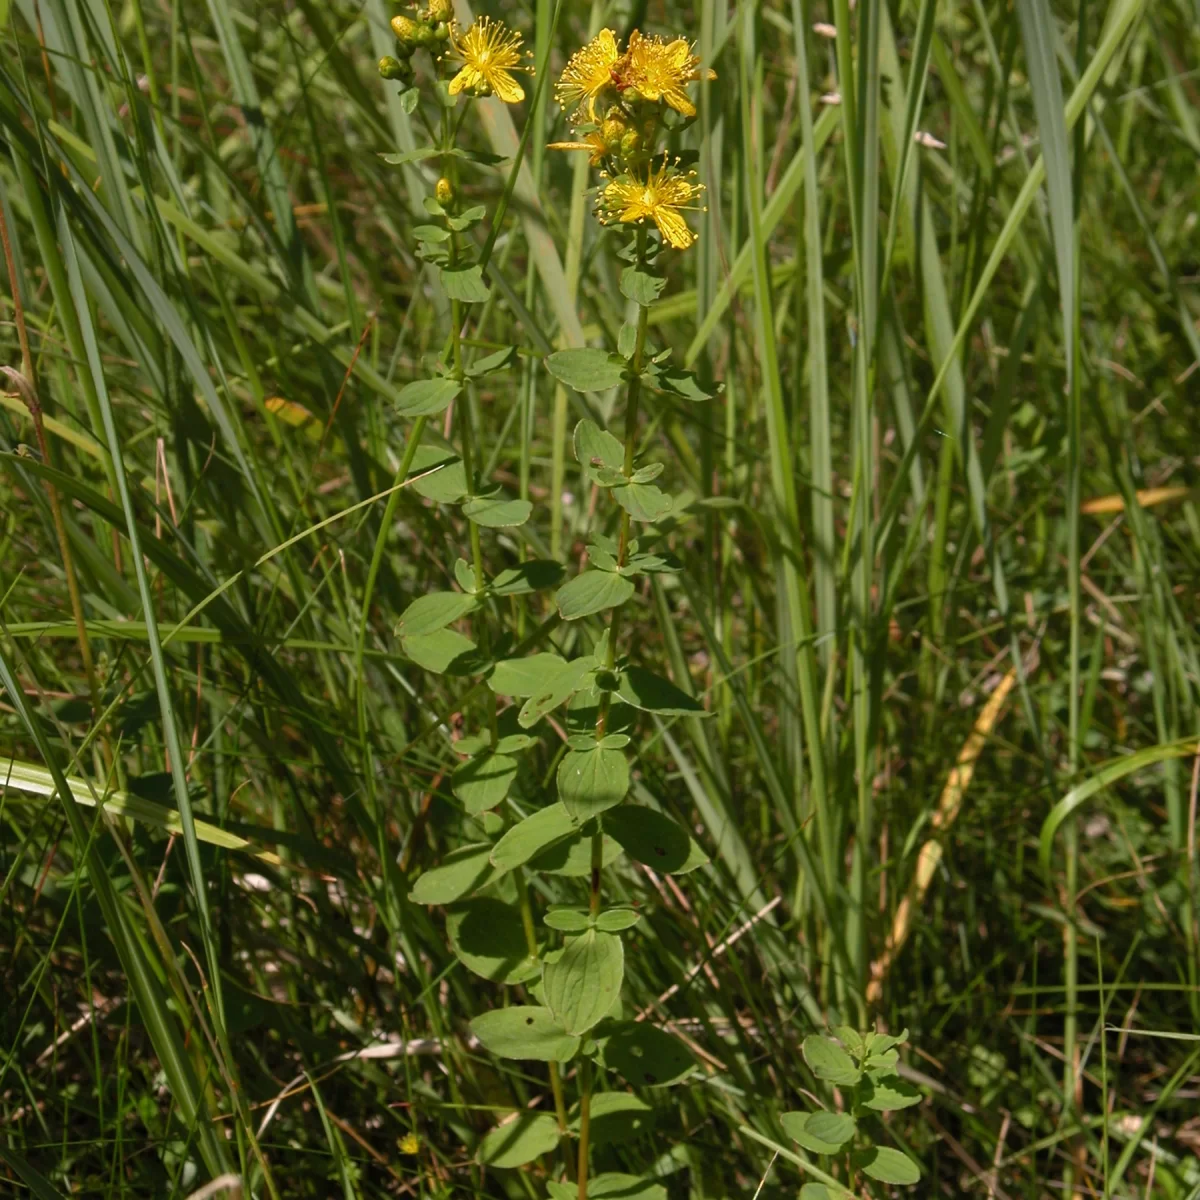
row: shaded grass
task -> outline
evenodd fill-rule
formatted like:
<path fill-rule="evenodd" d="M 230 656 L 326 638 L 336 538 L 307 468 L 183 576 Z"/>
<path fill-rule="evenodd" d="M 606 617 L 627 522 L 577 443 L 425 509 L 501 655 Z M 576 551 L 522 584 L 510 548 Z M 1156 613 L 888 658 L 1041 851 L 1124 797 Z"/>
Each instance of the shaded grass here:
<path fill-rule="evenodd" d="M 861 3 L 596 12 L 592 20 L 702 33 L 721 79 L 702 98 L 710 202 L 702 253 L 677 261 L 654 334 L 727 388 L 717 404 L 653 412 L 650 439 L 675 485 L 711 499 L 668 530 L 686 574 L 646 596 L 637 618 L 645 655 L 717 710 L 716 720 L 667 725 L 638 764 L 639 795 L 693 825 L 714 861 L 679 893 L 632 867 L 614 875 L 613 893 L 646 904 L 627 1001 L 675 1024 L 700 1050 L 704 1073 L 686 1088 L 648 1094 L 660 1131 L 602 1147 L 600 1166 L 661 1173 L 674 1196 L 797 1189 L 761 1142 L 813 1087 L 797 1042 L 828 1014 L 853 1019 L 947 775 L 995 678 L 1035 649 L 1037 656 L 982 760 L 913 934 L 868 1018 L 913 1032 L 906 1068 L 928 1098 L 890 1125 L 944 1195 L 1184 1195 L 1198 1188 L 1194 1046 L 1164 1036 L 1198 1028 L 1194 756 L 1167 754 L 1196 731 L 1198 518 L 1194 498 L 1140 509 L 1137 488 L 1195 481 L 1195 33 L 1186 4 L 1089 6 L 1081 44 L 1077 12 L 1032 1 L 959 10 Z M 381 162 L 415 133 L 373 70 L 388 6 L 243 10 L 231 3 L 107 6 L 64 0 L 17 0 L 1 65 L 2 196 L 56 463 L 38 464 L 21 411 L 0 409 L 0 607 L 5 755 L 177 810 L 181 846 L 156 827 L 7 786 L 0 800 L 1 1125 L 11 1185 L 97 1195 L 185 1195 L 230 1165 L 280 1195 L 542 1194 L 544 1170 L 481 1173 L 469 1156 L 498 1113 L 547 1097 L 539 1069 L 484 1060 L 462 1037 L 469 1016 L 500 1001 L 449 953 L 441 915 L 407 903 L 410 880 L 456 842 L 450 743 L 469 683 L 424 674 L 400 656 L 390 630 L 409 599 L 449 579 L 452 516 L 393 487 L 409 433 L 387 403 L 440 349 L 437 293 L 407 247 L 430 175 Z M 580 551 L 588 498 L 555 433 L 568 416 L 538 360 L 549 344 L 600 341 L 622 324 L 609 243 L 589 220 L 570 166 L 540 155 L 495 236 L 496 299 L 473 331 L 481 344 L 521 346 L 525 381 L 478 398 L 482 456 L 538 502 L 526 545 Z M 44 481 L 58 484 L 107 712 L 103 730 L 91 718 Z M 198 838 L 198 818 L 275 850 L 279 863 L 215 848 Z M 1055 836 L 1044 820 L 1079 785 L 1095 789 Z M 1081 497 L 1117 493 L 1125 508 L 1103 520 L 1078 514 Z M 565 10 L 553 64 L 585 33 L 584 14 Z M 480 146 L 515 147 L 521 127 L 477 127 Z M 469 185 L 493 209 L 508 182 L 501 171 Z M 312 420 L 288 426 L 266 401 L 302 404 Z M 11 304 L 0 327 L 9 363 L 19 362 Z M 567 654 L 581 635 L 566 626 L 547 634 Z M 562 472 L 561 522 L 545 494 Z M 573 898 L 563 880 L 536 903 Z M 342 1056 L 386 1042 L 390 1057 Z"/>

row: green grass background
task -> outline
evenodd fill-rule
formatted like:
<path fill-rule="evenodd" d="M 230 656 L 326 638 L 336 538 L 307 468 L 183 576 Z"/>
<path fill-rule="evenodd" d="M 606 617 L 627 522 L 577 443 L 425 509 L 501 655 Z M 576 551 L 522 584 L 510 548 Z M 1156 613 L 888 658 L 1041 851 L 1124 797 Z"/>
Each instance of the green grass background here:
<path fill-rule="evenodd" d="M 651 336 L 725 391 L 708 405 L 660 404 L 647 416 L 645 450 L 694 501 L 669 530 L 684 572 L 643 594 L 628 621 L 645 661 L 701 697 L 715 718 L 658 725 L 639 749 L 636 795 L 692 825 L 713 863 L 674 886 L 628 866 L 607 885 L 648 912 L 630 948 L 625 1001 L 690 1038 L 702 1066 L 688 1085 L 651 1093 L 637 1127 L 612 1127 L 598 1165 L 661 1176 L 672 1197 L 794 1196 L 801 1176 L 763 1144 L 814 1087 L 798 1043 L 831 1015 L 912 1033 L 904 1068 L 926 1099 L 888 1122 L 888 1135 L 922 1162 L 925 1196 L 1200 1197 L 1200 1002 L 1196 828 L 1200 514 L 1196 502 L 1200 340 L 1200 10 L 1192 0 L 1019 0 L 601 4 L 500 10 L 552 69 L 601 24 L 689 35 L 717 73 L 685 138 L 709 190 L 697 248 L 673 259 Z M 456 842 L 448 779 L 465 682 L 428 675 L 403 658 L 390 631 L 411 598 L 447 584 L 463 535 L 452 514 L 402 492 L 368 610 L 363 587 L 407 431 L 391 402 L 442 348 L 447 304 L 411 248 L 435 174 L 382 160 L 424 138 L 373 64 L 391 48 L 386 0 L 249 4 L 228 0 L 15 0 L 0 3 L 0 190 L 14 268 L 0 294 L 2 362 L 32 377 L 49 427 L 47 463 L 12 377 L 0 416 L 0 1191 L 20 1196 L 187 1196 L 226 1172 L 246 1175 L 256 1196 L 542 1196 L 556 1158 L 510 1173 L 472 1165 L 477 1139 L 513 1106 L 548 1102 L 540 1068 L 489 1061 L 464 1038 L 467 1019 L 501 996 L 455 963 L 440 914 L 405 900 L 411 881 Z M 613 344 L 624 317 L 613 239 L 588 217 L 587 167 L 541 149 L 562 127 L 546 89 L 541 102 L 467 118 L 475 146 L 509 155 L 530 121 L 529 152 L 489 268 L 493 300 L 474 313 L 473 344 L 520 347 L 519 367 L 472 398 L 490 473 L 535 501 L 534 520 L 488 554 L 581 553 L 590 505 L 564 437 L 578 415 L 540 363 L 554 345 Z M 862 999 L 949 775 L 990 692 L 1017 661 L 1019 682 L 987 743 L 878 1004 Z M 108 732 L 95 723 L 47 486 L 60 497 Z M 470 193 L 495 210 L 505 167 L 471 175 Z M 511 615 L 521 636 L 542 618 L 535 604 Z M 23 365 L 14 296 L 27 322 L 31 361 Z M 1135 502 L 1146 488 L 1174 488 L 1161 504 Z"/>

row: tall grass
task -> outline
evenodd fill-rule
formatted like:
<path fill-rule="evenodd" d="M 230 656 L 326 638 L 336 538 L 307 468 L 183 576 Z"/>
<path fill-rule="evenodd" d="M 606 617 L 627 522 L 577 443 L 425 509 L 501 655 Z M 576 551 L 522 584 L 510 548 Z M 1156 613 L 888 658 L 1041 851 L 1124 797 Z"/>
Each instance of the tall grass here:
<path fill-rule="evenodd" d="M 653 408 L 647 434 L 692 504 L 667 530 L 684 572 L 647 592 L 639 653 L 716 714 L 660 724 L 634 775 L 638 799 L 685 820 L 713 860 L 679 891 L 650 871 L 621 870 L 619 884 L 647 913 L 625 999 L 688 1038 L 702 1069 L 687 1087 L 654 1093 L 639 1127 L 591 1127 L 609 1170 L 649 1163 L 673 1196 L 793 1195 L 800 1183 L 777 1118 L 816 1086 L 797 1049 L 810 1030 L 844 1021 L 912 1031 L 904 1071 L 926 1097 L 888 1129 L 924 1166 L 929 1195 L 1200 1197 L 1200 867 L 1196 855 L 1199 517 L 1194 429 L 1199 372 L 1200 23 L 1185 0 L 764 3 L 608 6 L 505 11 L 551 68 L 601 24 L 688 33 L 718 73 L 686 138 L 710 191 L 698 251 L 675 262 L 670 298 L 650 312 L 651 335 L 725 391 L 711 404 Z M 478 1057 L 465 1021 L 497 998 L 456 962 L 439 915 L 407 901 L 410 884 L 445 851 L 454 739 L 471 684 L 417 672 L 391 634 L 409 600 L 445 580 L 454 518 L 404 487 L 416 445 L 391 403 L 441 347 L 447 301 L 409 246 L 434 177 L 417 158 L 395 167 L 382 157 L 416 147 L 412 119 L 373 67 L 390 45 L 387 4 L 20 0 L 0 6 L 0 202 L 8 239 L 0 330 L 10 385 L 0 404 L 0 1183 L 18 1195 L 189 1196 L 225 1176 L 258 1196 L 543 1195 L 553 1164 L 485 1171 L 472 1158 L 496 1112 L 551 1103 L 539 1078 Z M 554 347 L 607 344 L 624 318 L 609 244 L 587 216 L 586 173 L 541 152 L 557 111 L 530 87 L 530 104 L 481 121 L 470 136 L 507 160 L 471 185 L 495 219 L 480 346 L 519 345 L 522 368 L 470 413 L 487 472 L 538 503 L 510 549 L 579 555 L 592 518 L 586 485 L 565 449 L 574 404 L 541 364 Z"/>

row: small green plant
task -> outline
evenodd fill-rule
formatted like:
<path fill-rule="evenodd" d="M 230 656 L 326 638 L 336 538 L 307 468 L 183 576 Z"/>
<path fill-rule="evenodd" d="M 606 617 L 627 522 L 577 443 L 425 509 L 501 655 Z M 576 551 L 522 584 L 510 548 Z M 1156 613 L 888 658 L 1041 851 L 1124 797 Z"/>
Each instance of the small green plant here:
<path fill-rule="evenodd" d="M 908 1155 L 892 1147 L 878 1144 L 872 1127 L 883 1114 L 909 1107 L 920 1102 L 922 1094 L 895 1072 L 900 1057 L 896 1048 L 907 1041 L 908 1030 L 892 1036 L 873 1032 L 860 1033 L 849 1027 L 838 1027 L 835 1037 L 814 1034 L 806 1037 L 801 1048 L 806 1062 L 816 1077 L 836 1089 L 842 1103 L 837 1111 L 788 1112 L 780 1119 L 785 1132 L 807 1152 L 832 1160 L 845 1179 L 855 1181 L 861 1176 L 889 1185 L 914 1185 L 921 1179 L 920 1169 Z M 833 1182 L 807 1182 L 801 1190 L 802 1200 L 833 1200 L 834 1196 L 853 1193 L 834 1189 Z"/>
<path fill-rule="evenodd" d="M 603 172 L 595 207 L 600 222 L 634 233 L 622 249 L 620 283 L 631 316 L 611 348 L 566 348 L 546 355 L 546 369 L 594 414 L 579 421 L 571 441 L 584 482 L 595 489 L 599 521 L 590 531 L 585 568 L 567 580 L 567 564 L 518 552 L 508 534 L 530 521 L 534 508 L 526 495 L 513 497 L 484 477 L 472 416 L 474 390 L 513 363 L 519 350 L 507 345 L 467 359 L 472 307 L 490 299 L 484 274 L 495 231 L 480 250 L 470 231 L 485 218 L 484 207 L 466 205 L 457 171 L 495 161 L 460 147 L 460 100 L 492 95 L 509 104 L 522 99 L 520 35 L 484 17 L 463 34 L 434 5 L 393 23 L 399 55 L 380 62 L 383 77 L 402 82 L 404 106 L 423 121 L 435 144 L 398 159 L 440 158 L 442 175 L 425 204 L 431 222 L 414 229 L 421 257 L 437 269 L 448 302 L 450 324 L 444 356 L 399 393 L 399 412 L 413 420 L 399 479 L 436 504 L 460 506 L 470 553 L 445 566 L 458 587 L 418 596 L 402 613 L 396 631 L 403 654 L 423 669 L 485 682 L 455 751 L 462 759 L 452 776 L 459 844 L 414 881 L 410 900 L 445 909 L 448 941 L 463 966 L 487 980 L 522 990 L 516 1001 L 477 1015 L 469 1029 L 484 1049 L 501 1059 L 545 1061 L 555 1112 L 522 1109 L 482 1137 L 477 1159 L 491 1167 L 520 1167 L 562 1145 L 569 1184 L 550 1182 L 554 1197 L 661 1192 L 650 1180 L 590 1173 L 600 1118 L 639 1129 L 650 1106 L 629 1090 L 601 1090 L 608 1078 L 645 1090 L 679 1083 L 696 1068 L 687 1046 L 666 1030 L 627 1017 L 622 1002 L 627 934 L 642 920 L 636 904 L 605 902 L 603 872 L 622 856 L 662 873 L 685 874 L 708 860 L 687 830 L 661 811 L 629 800 L 639 727 L 649 719 L 707 715 L 690 692 L 636 663 L 639 583 L 679 568 L 666 543 L 682 506 L 656 484 L 666 464 L 639 462 L 642 404 L 648 393 L 701 402 L 711 394 L 649 341 L 649 310 L 663 293 L 665 256 L 696 241 L 684 216 L 704 190 L 670 143 L 697 114 L 686 87 L 703 74 L 688 42 L 632 34 L 626 47 L 607 29 L 571 57 L 555 91 L 571 117 L 572 139 L 554 147 L 584 151 Z M 587 398 L 616 390 L 624 392 L 621 438 L 608 431 Z M 423 91 L 412 57 L 419 47 L 434 51 L 432 87 Z M 454 406 L 441 439 L 426 437 L 428 421 Z M 436 101 L 441 127 L 421 107 L 426 94 Z M 568 1102 L 566 1076 L 572 1075 L 578 1099 Z M 542 606 L 537 596 L 552 591 L 553 606 Z M 551 900 L 538 919 L 537 897 Z"/>

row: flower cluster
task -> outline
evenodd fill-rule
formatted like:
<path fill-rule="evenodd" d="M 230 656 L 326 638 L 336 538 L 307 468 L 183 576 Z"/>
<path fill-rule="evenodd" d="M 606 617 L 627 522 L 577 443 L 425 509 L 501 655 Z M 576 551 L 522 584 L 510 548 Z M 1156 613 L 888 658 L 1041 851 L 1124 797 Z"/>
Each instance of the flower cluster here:
<path fill-rule="evenodd" d="M 601 176 L 607 181 L 598 192 L 596 211 L 602 224 L 654 222 L 665 243 L 676 249 L 687 249 L 697 239 L 680 213 L 700 207 L 695 202 L 705 190 L 691 171 L 686 171 L 660 147 L 661 137 L 696 117 L 696 109 L 687 89 L 690 83 L 715 78 L 715 72 L 702 68 L 691 43 L 682 37 L 670 40 L 633 31 L 624 50 L 613 30 L 606 28 L 571 57 L 554 89 L 559 104 L 569 114 L 574 140 L 551 143 L 553 149 L 586 151 L 592 165 L 602 167 Z"/>
<path fill-rule="evenodd" d="M 440 64 L 447 63 L 457 70 L 447 85 L 451 97 L 463 93 L 476 97 L 494 95 L 507 104 L 519 103 L 525 96 L 524 89 L 515 77 L 514 72 L 532 72 L 522 50 L 523 36 L 502 23 L 485 16 L 478 18 L 464 33 L 454 19 L 451 0 L 430 0 L 426 8 L 415 10 L 413 16 L 400 15 L 392 19 L 391 27 L 397 41 L 397 56 L 386 56 L 380 60 L 379 71 L 384 78 L 411 85 L 415 77 L 410 59 L 418 48 L 427 48 Z"/>

